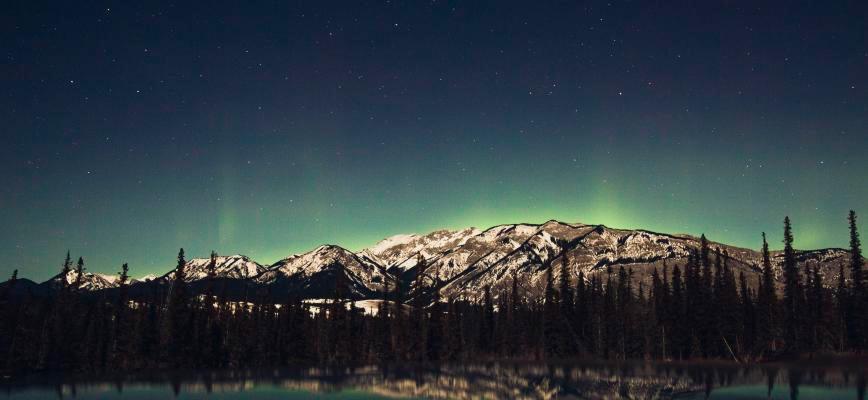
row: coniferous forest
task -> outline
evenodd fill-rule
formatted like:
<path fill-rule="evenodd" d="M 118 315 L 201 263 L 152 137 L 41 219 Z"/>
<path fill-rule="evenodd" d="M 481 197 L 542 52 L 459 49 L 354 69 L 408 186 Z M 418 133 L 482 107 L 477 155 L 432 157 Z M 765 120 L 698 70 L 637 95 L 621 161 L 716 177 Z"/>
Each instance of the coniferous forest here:
<path fill-rule="evenodd" d="M 856 215 L 849 214 L 850 250 L 849 265 L 841 265 L 835 281 L 826 280 L 817 269 L 797 263 L 789 217 L 784 220 L 783 265 L 779 274 L 770 263 L 769 246 L 763 234 L 761 276 L 758 285 L 733 272 L 722 252 L 703 237 L 686 262 L 640 273 L 651 275 L 649 280 L 638 278 L 639 271 L 611 267 L 603 274 L 570 276 L 565 267 L 547 269 L 544 294 L 531 299 L 522 294 L 518 277 L 513 276 L 511 287 L 496 293 L 487 288 L 477 302 L 462 298 L 441 298 L 436 289 L 427 297 L 406 298 L 407 293 L 423 293 L 423 281 L 417 278 L 410 288 L 388 287 L 374 313 L 350 306 L 344 283 L 338 278 L 330 301 L 313 306 L 290 293 L 251 294 L 245 302 L 228 298 L 219 280 L 210 278 L 202 294 L 193 295 L 184 279 L 186 259 L 183 249 L 179 252 L 170 290 L 132 299 L 128 291 L 129 267 L 122 265 L 118 290 L 85 295 L 76 283 L 64 282 L 51 296 L 12 296 L 17 270 L 0 295 L 0 369 L 13 373 L 36 371 L 111 371 L 159 368 L 249 368 L 266 366 L 449 362 L 492 360 L 690 360 L 709 359 L 750 362 L 810 357 L 819 354 L 859 355 L 868 348 L 865 332 L 868 324 L 868 301 Z M 84 261 L 67 256 L 60 272 L 84 271 Z M 284 297 L 278 305 L 269 299 Z M 215 253 L 209 270 L 213 273 Z"/>

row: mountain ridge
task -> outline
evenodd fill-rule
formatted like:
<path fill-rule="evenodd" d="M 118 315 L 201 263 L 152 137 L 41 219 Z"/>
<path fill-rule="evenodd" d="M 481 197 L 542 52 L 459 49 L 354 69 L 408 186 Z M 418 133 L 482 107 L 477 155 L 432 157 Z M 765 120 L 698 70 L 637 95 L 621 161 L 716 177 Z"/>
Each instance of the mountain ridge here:
<path fill-rule="evenodd" d="M 344 285 L 349 297 L 360 299 L 379 298 L 387 287 L 400 287 L 409 298 L 419 295 L 411 286 L 419 278 L 429 294 L 435 289 L 444 297 L 464 296 L 475 300 L 487 288 L 495 292 L 505 290 L 513 278 L 520 278 L 529 298 L 541 294 L 541 283 L 546 269 L 561 265 L 566 258 L 571 279 L 575 279 L 581 271 L 589 278 L 615 267 L 625 267 L 637 273 L 640 281 L 649 277 L 651 271 L 682 264 L 691 250 L 699 247 L 700 238 L 691 235 L 662 233 L 644 229 L 611 228 L 603 224 L 570 223 L 552 219 L 541 223 L 500 224 L 487 228 L 442 229 L 423 234 L 402 234 L 389 236 L 368 247 L 355 252 L 335 244 L 323 244 L 307 252 L 290 255 L 269 265 L 263 265 L 244 255 L 218 256 L 213 276 L 208 273 L 209 258 L 191 258 L 185 265 L 187 283 L 194 283 L 214 278 L 233 282 L 236 293 L 253 293 L 265 288 L 271 296 L 290 295 L 306 298 L 328 297 L 338 285 Z M 708 241 L 711 249 L 720 248 L 737 273 L 744 272 L 749 281 L 757 281 L 761 256 L 757 250 Z M 837 273 L 837 265 L 850 257 L 844 248 L 831 248 L 796 251 L 800 262 L 818 266 L 829 283 Z M 86 291 L 97 291 L 118 287 L 113 276 L 86 272 L 79 289 Z M 175 269 L 151 279 L 130 279 L 129 285 L 168 285 L 171 281 Z M 778 277 L 782 254 L 779 250 L 770 253 Z M 58 275 L 38 285 L 50 288 L 58 286 Z M 75 282 L 74 277 L 66 276 L 68 283 Z"/>

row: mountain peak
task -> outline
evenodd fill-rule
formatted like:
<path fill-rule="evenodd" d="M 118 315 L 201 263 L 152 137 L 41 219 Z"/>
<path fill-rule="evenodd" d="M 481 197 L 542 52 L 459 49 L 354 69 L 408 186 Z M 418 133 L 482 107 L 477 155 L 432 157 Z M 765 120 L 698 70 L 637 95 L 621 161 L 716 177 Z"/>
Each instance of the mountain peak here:
<path fill-rule="evenodd" d="M 88 272 L 85 271 L 79 280 L 77 272 L 74 269 L 67 272 L 64 277 L 62 273 L 55 276 L 45 283 L 51 286 L 56 287 L 63 284 L 70 285 L 74 285 L 77 280 L 79 283 L 77 289 L 92 291 L 97 290 L 106 289 L 118 286 L 117 281 L 119 277 L 115 276 Z"/>
<path fill-rule="evenodd" d="M 218 278 L 247 279 L 258 275 L 267 269 L 260 264 L 243 255 L 237 254 L 228 256 L 216 256 L 215 261 L 214 276 Z M 208 278 L 209 274 L 208 268 L 211 261 L 210 257 L 206 258 L 195 258 L 188 260 L 185 266 L 185 281 L 189 282 L 196 281 Z M 170 278 L 174 277 L 174 269 L 164 275 L 164 278 Z"/>
<path fill-rule="evenodd" d="M 282 285 L 275 292 L 298 292 L 300 297 L 330 295 L 342 281 L 354 297 L 372 296 L 398 281 L 410 282 L 422 273 L 422 280 L 430 289 L 439 291 L 444 298 L 458 295 L 473 298 L 488 288 L 495 292 L 506 289 L 512 277 L 520 277 L 528 296 L 539 295 L 546 270 L 567 261 L 567 270 L 574 280 L 581 271 L 587 277 L 621 267 L 634 270 L 638 279 L 646 279 L 652 270 L 686 263 L 689 253 L 699 246 L 699 238 L 687 235 L 673 235 L 638 229 L 618 229 L 605 226 L 549 220 L 541 224 L 522 223 L 498 225 L 482 230 L 476 228 L 435 230 L 426 234 L 402 234 L 390 236 L 359 252 L 353 252 L 337 245 L 323 244 L 305 253 L 288 256 L 267 268 L 242 254 L 217 256 L 214 274 L 218 278 L 235 280 L 244 285 Z M 820 266 L 822 275 L 832 282 L 837 273 L 837 264 L 847 260 L 847 252 L 840 248 L 797 252 L 798 262 Z M 758 251 L 711 242 L 711 247 L 727 251 L 730 266 L 755 282 L 761 257 Z M 82 276 L 80 288 L 88 290 L 98 290 L 117 286 L 117 276 L 88 273 Z M 186 281 L 191 282 L 208 278 L 210 258 L 193 258 L 185 264 Z M 50 281 L 55 286 L 64 280 L 69 284 L 76 281 L 75 271 L 70 271 L 65 277 L 57 276 Z M 772 252 L 772 261 L 778 271 L 781 263 L 780 252 Z M 175 273 L 171 270 L 154 281 L 170 279 Z M 132 281 L 135 285 L 151 282 L 146 277 Z"/>
<path fill-rule="evenodd" d="M 397 235 L 389 237 L 379 242 L 374 246 L 364 250 L 359 253 L 388 268 L 395 267 L 404 270 L 415 267 L 415 260 L 419 255 L 426 259 L 437 255 L 445 251 L 462 245 L 472 237 L 482 233 L 479 229 L 473 227 L 460 230 L 451 230 L 443 229 L 434 231 L 424 235 L 410 234 Z"/>

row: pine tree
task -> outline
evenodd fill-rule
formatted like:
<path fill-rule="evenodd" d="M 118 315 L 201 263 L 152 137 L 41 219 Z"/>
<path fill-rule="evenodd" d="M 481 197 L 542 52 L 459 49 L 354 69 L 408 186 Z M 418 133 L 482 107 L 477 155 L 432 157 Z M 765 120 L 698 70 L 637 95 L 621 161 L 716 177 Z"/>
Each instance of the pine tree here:
<path fill-rule="evenodd" d="M 743 329 L 744 320 L 743 317 L 743 306 L 734 274 L 729 265 L 729 253 L 725 250 L 722 252 L 717 252 L 722 261 L 720 263 L 720 277 L 718 301 L 715 309 L 719 310 L 719 315 L 718 319 L 719 325 L 719 333 L 722 337 L 723 345 L 724 349 L 719 350 L 723 356 L 727 356 L 741 352 L 739 336 Z"/>
<path fill-rule="evenodd" d="M 774 275 L 770 259 L 769 249 L 765 234 L 763 231 L 762 236 L 763 243 L 762 248 L 762 263 L 761 278 L 758 289 L 757 308 L 758 343 L 761 347 L 761 351 L 767 349 L 771 351 L 775 351 L 776 313 L 777 303 Z"/>
<path fill-rule="evenodd" d="M 857 227 L 857 217 L 855 212 L 851 210 L 848 217 L 850 236 L 850 286 L 846 319 L 848 330 L 848 335 L 850 346 L 855 350 L 862 350 L 866 348 L 866 341 L 865 336 L 868 331 L 868 309 L 865 308 L 868 303 L 868 293 L 865 289 L 863 270 L 864 261 L 862 257 L 861 248 L 861 243 Z"/>
<path fill-rule="evenodd" d="M 810 281 L 811 285 L 808 289 L 808 299 L 807 306 L 809 307 L 810 325 L 809 335 L 811 339 L 812 349 L 816 351 L 825 349 L 829 341 L 829 325 L 831 325 L 828 316 L 828 309 L 825 290 L 822 276 L 818 265 L 813 268 Z"/>
<path fill-rule="evenodd" d="M 576 332 L 580 341 L 580 346 L 587 351 L 589 340 L 588 330 L 589 314 L 589 287 L 586 285 L 584 272 L 580 269 L 578 274 L 575 293 L 574 317 L 573 319 Z"/>
<path fill-rule="evenodd" d="M 704 357 L 710 357 L 714 352 L 715 345 L 718 341 L 716 339 L 717 323 L 716 318 L 717 314 L 714 309 L 714 275 L 710 258 L 711 249 L 710 251 L 709 243 L 704 234 L 700 237 L 699 262 L 699 284 L 696 292 L 697 296 L 694 301 L 697 314 L 698 326 L 697 331 L 698 349 Z"/>
<path fill-rule="evenodd" d="M 508 323 L 506 327 L 507 356 L 515 356 L 521 352 L 522 338 L 524 331 L 523 326 L 519 323 L 520 311 L 523 306 L 523 303 L 519 291 L 517 272 L 513 272 L 511 282 L 511 288 L 509 298 L 510 306 L 509 306 L 507 319 Z"/>
<path fill-rule="evenodd" d="M 757 335 L 757 325 L 756 308 L 751 295 L 751 291 L 744 272 L 740 272 L 739 277 L 740 295 L 742 308 L 741 323 L 742 330 L 741 333 L 741 341 L 743 349 L 748 353 L 752 352 L 756 345 Z"/>
<path fill-rule="evenodd" d="M 382 301 L 378 307 L 375 324 L 376 337 L 380 339 L 376 344 L 376 359 L 380 362 L 387 362 L 393 360 L 393 355 L 391 345 L 391 339 L 389 329 L 389 320 L 393 317 L 390 302 L 390 283 L 389 279 L 385 279 L 384 284 L 383 296 Z"/>
<path fill-rule="evenodd" d="M 0 300 L 5 300 L 10 303 L 12 298 L 14 289 L 17 284 L 18 278 L 18 269 L 14 269 L 12 274 L 10 278 L 6 283 L 4 291 L 0 293 Z"/>
<path fill-rule="evenodd" d="M 702 275 L 701 253 L 694 251 L 689 259 L 686 267 L 685 288 L 685 314 L 689 328 L 688 343 L 686 352 L 690 358 L 702 357 L 706 355 L 704 350 L 707 348 L 704 344 L 707 338 L 708 332 L 713 328 L 709 326 L 709 317 L 706 310 L 710 294 L 706 295 Z"/>
<path fill-rule="evenodd" d="M 801 281 L 797 267 L 795 251 L 793 247 L 793 237 L 791 225 L 789 217 L 785 217 L 784 222 L 784 262 L 783 266 L 784 288 L 783 302 L 784 306 L 785 334 L 785 339 L 788 349 L 794 352 L 798 352 L 800 348 L 799 338 L 798 335 L 801 330 L 799 305 L 801 292 Z"/>
<path fill-rule="evenodd" d="M 605 295 L 601 278 L 597 275 L 593 275 L 589 284 L 588 309 L 590 325 L 589 332 L 589 340 L 593 353 L 599 357 L 606 357 L 606 332 L 607 326 L 603 323 L 610 319 L 603 319 L 604 312 L 607 302 Z"/>
<path fill-rule="evenodd" d="M 428 319 L 426 341 L 427 360 L 436 362 L 441 359 L 443 343 L 443 330 L 441 304 L 440 292 L 438 288 L 432 288 L 433 295 L 432 304 L 428 311 Z"/>
<path fill-rule="evenodd" d="M 185 266 L 186 262 L 183 248 L 180 248 L 177 258 L 177 263 L 170 288 L 165 310 L 163 314 L 162 329 L 160 339 L 163 350 L 163 361 L 175 367 L 181 366 L 186 360 L 184 353 L 186 349 L 186 336 L 188 332 L 186 328 L 188 301 L 187 295 Z"/>
<path fill-rule="evenodd" d="M 574 333 L 571 325 L 574 315 L 574 295 L 569 270 L 569 261 L 566 254 L 564 254 L 561 262 L 559 295 L 560 309 L 560 317 L 558 323 L 558 335 L 560 339 L 559 354 L 563 357 L 574 353 L 575 349 L 574 342 Z"/>
<path fill-rule="evenodd" d="M 62 277 L 64 285 L 66 285 L 67 281 L 66 279 L 67 275 L 71 270 L 72 263 L 69 250 L 68 250 L 64 261 L 62 265 L 62 267 L 60 275 Z"/>
<path fill-rule="evenodd" d="M 84 265 L 84 261 L 82 257 L 79 257 L 76 265 L 75 272 L 76 277 L 72 286 L 73 289 L 76 290 L 80 289 L 83 282 L 85 268 Z"/>
<path fill-rule="evenodd" d="M 672 352 L 673 335 L 672 304 L 672 293 L 670 285 L 669 267 L 665 259 L 663 265 L 663 272 L 661 286 L 661 314 L 659 317 L 663 323 L 661 349 L 663 359 L 670 359 Z"/>
<path fill-rule="evenodd" d="M 216 267 L 218 255 L 217 252 L 212 250 L 210 254 L 209 262 L 206 268 L 207 279 L 212 280 L 216 278 Z"/>
<path fill-rule="evenodd" d="M 557 294 L 554 288 L 552 269 L 550 264 L 545 273 L 544 303 L 543 306 L 543 330 L 542 334 L 543 344 L 543 350 L 544 356 L 549 358 L 557 356 L 557 346 L 558 334 L 557 330 L 558 308 L 558 301 Z"/>
<path fill-rule="evenodd" d="M 493 339 L 495 326 L 494 325 L 494 306 L 490 286 L 485 286 L 483 293 L 483 297 L 481 319 L 479 326 L 479 332 L 477 344 L 477 349 L 486 354 L 490 353 L 492 349 Z"/>
<path fill-rule="evenodd" d="M 565 318 L 571 318 L 574 304 L 574 297 L 569 268 L 569 261 L 566 254 L 564 254 L 562 260 L 560 274 L 560 286 L 559 291 L 561 310 Z"/>
<path fill-rule="evenodd" d="M 632 323 L 632 314 L 633 310 L 632 294 L 630 288 L 630 279 L 628 274 L 624 267 L 620 266 L 618 272 L 618 281 L 616 307 L 616 315 L 618 315 L 616 322 L 617 326 L 616 347 L 618 358 L 623 360 L 627 358 L 631 339 L 629 330 Z"/>
<path fill-rule="evenodd" d="M 463 359 L 463 344 L 462 325 L 460 311 L 455 298 L 450 298 L 447 305 L 447 311 L 444 325 L 445 337 L 445 354 L 442 358 L 443 360 L 456 361 Z"/>
<path fill-rule="evenodd" d="M 863 296 L 864 277 L 862 271 L 864 264 L 861 251 L 861 243 L 857 227 L 857 217 L 855 212 L 851 210 L 848 217 L 850 236 L 850 278 L 854 296 Z"/>
<path fill-rule="evenodd" d="M 838 336 L 837 345 L 838 351 L 844 351 L 848 346 L 848 341 L 849 327 L 847 323 L 847 315 L 849 311 L 849 291 L 846 282 L 844 264 L 839 264 L 837 285 L 835 293 L 839 335 Z"/>
<path fill-rule="evenodd" d="M 417 255 L 416 269 L 417 269 L 411 293 L 416 296 L 414 307 L 411 316 L 411 328 L 410 346 L 409 351 L 411 360 L 418 361 L 423 361 L 426 347 L 425 341 L 426 327 L 426 313 L 425 309 L 427 297 L 424 293 L 426 290 L 424 280 L 427 268 L 426 260 L 421 255 Z"/>
<path fill-rule="evenodd" d="M 726 344 L 720 342 L 729 340 L 726 333 L 730 327 L 725 314 L 731 310 L 726 308 L 731 306 L 728 302 L 725 291 L 724 272 L 722 262 L 722 255 L 719 247 L 715 247 L 714 252 L 714 269 L 712 281 L 712 289 L 709 303 L 707 303 L 709 320 L 712 324 L 713 328 L 706 332 L 707 337 L 706 342 L 703 346 L 707 357 L 726 355 Z"/>
<path fill-rule="evenodd" d="M 667 313 L 671 319 L 673 340 L 672 343 L 672 356 L 678 359 L 685 359 L 687 345 L 686 340 L 689 336 L 689 330 L 684 326 L 687 322 L 684 316 L 684 291 L 681 279 L 681 271 L 676 264 L 672 271 L 672 296 Z"/>
<path fill-rule="evenodd" d="M 657 269 L 653 268 L 651 275 L 651 290 L 650 299 L 653 316 L 654 334 L 651 336 L 658 337 L 655 343 L 659 344 L 659 348 L 653 351 L 653 355 L 662 358 L 666 357 L 666 315 L 663 289 L 663 284 Z"/>
<path fill-rule="evenodd" d="M 704 292 L 709 295 L 711 294 L 713 285 L 713 274 L 711 269 L 710 254 L 710 248 L 709 243 L 705 235 L 703 233 L 700 239 L 700 254 L 699 252 L 701 271 L 702 271 L 701 278 Z"/>
<path fill-rule="evenodd" d="M 58 277 L 60 281 L 57 294 L 51 302 L 47 316 L 42 322 L 36 364 L 36 369 L 59 368 L 68 354 L 68 347 L 61 346 L 64 332 L 67 327 L 67 320 L 73 305 L 70 297 L 70 284 L 67 279 L 72 265 L 70 253 L 68 250 Z"/>
<path fill-rule="evenodd" d="M 109 353 L 111 365 L 113 367 L 123 367 L 126 361 L 128 347 L 128 343 L 126 340 L 129 336 L 129 329 L 125 329 L 127 324 L 128 312 L 128 290 L 129 268 L 127 263 L 124 263 L 118 278 L 118 296 L 114 311 L 115 314 L 112 323 L 111 329 Z"/>

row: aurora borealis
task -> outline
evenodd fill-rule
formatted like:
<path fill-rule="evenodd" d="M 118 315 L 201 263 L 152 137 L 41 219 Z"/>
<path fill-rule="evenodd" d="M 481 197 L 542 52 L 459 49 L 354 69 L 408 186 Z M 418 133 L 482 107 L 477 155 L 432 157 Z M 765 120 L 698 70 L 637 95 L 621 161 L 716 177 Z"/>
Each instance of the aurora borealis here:
<path fill-rule="evenodd" d="M 846 247 L 848 209 L 868 215 L 868 51 L 865 2 L 767 3 L 590 2 L 585 4 L 502 2 L 308 2 L 259 4 L 166 4 L 14 2 L 3 18 L 0 108 L 4 141 L 0 155 L 0 275 L 19 269 L 22 276 L 41 281 L 57 272 L 66 250 L 84 257 L 91 272 L 113 273 L 127 261 L 134 276 L 167 271 L 181 246 L 192 256 L 242 253 L 266 264 L 326 242 L 357 250 L 393 234 L 552 219 L 709 236 L 713 240 L 757 249 L 762 230 L 778 248 L 782 217 L 791 216 L 799 248 Z"/>

